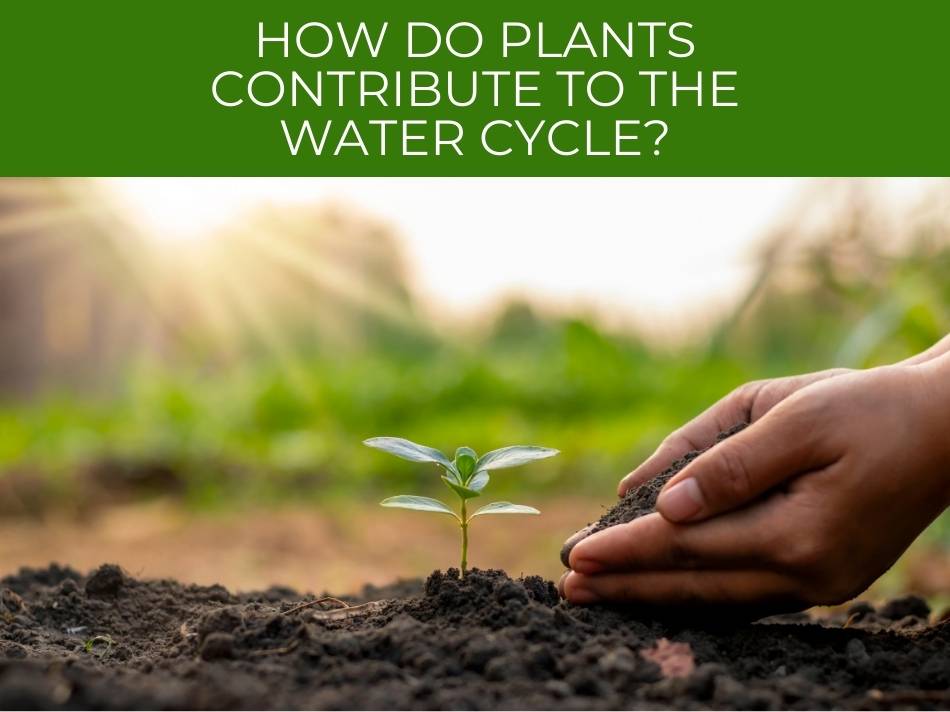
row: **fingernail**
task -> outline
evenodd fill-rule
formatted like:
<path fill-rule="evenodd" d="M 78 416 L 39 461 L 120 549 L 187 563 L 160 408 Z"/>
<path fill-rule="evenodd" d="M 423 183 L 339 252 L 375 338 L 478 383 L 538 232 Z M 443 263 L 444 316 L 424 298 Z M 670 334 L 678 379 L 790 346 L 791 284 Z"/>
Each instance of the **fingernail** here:
<path fill-rule="evenodd" d="M 628 483 L 631 480 L 632 472 L 624 476 L 619 483 L 617 492 L 619 497 L 623 497 L 626 493 L 629 488 Z"/>
<path fill-rule="evenodd" d="M 704 506 L 703 496 L 695 478 L 688 478 L 661 492 L 656 507 L 663 517 L 673 522 L 683 521 L 691 518 L 700 512 Z"/>
<path fill-rule="evenodd" d="M 564 597 L 571 603 L 581 605 L 593 603 L 597 602 L 600 598 L 597 593 L 591 590 L 583 585 L 583 578 L 569 571 L 567 576 L 563 578 Z"/>
<path fill-rule="evenodd" d="M 557 583 L 557 588 L 559 595 L 563 598 L 565 597 L 564 584 L 571 571 L 565 571 L 560 578 Z"/>
<path fill-rule="evenodd" d="M 575 572 L 589 575 L 601 572 L 604 567 L 595 557 L 591 557 L 588 550 L 591 549 L 590 544 L 592 539 L 589 537 L 578 543 L 572 550 L 569 556 L 569 568 Z M 595 540 L 597 535 L 592 535 Z"/>
<path fill-rule="evenodd" d="M 594 525 L 588 525 L 574 534 L 566 540 L 560 552 L 560 558 L 562 563 L 565 567 L 570 568 L 570 553 L 576 544 L 588 536 Z"/>

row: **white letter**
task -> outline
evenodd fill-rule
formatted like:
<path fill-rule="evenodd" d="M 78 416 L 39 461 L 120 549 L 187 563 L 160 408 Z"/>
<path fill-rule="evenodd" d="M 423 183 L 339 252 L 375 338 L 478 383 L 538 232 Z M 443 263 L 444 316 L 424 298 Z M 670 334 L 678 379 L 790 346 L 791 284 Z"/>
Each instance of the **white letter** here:
<path fill-rule="evenodd" d="M 230 107 L 240 106 L 243 102 L 243 98 L 233 102 L 227 102 L 221 99 L 218 92 L 218 84 L 221 79 L 226 76 L 235 76 L 242 80 L 243 76 L 241 73 L 234 71 L 225 71 L 216 76 L 212 85 L 212 94 L 217 103 L 223 106 Z"/>
<path fill-rule="evenodd" d="M 736 91 L 735 85 L 720 85 L 717 79 L 721 76 L 737 76 L 737 71 L 713 71 L 712 82 L 712 91 L 713 97 L 712 106 L 733 107 L 738 106 L 738 102 L 719 101 L 718 96 L 720 91 L 725 92 Z"/>
<path fill-rule="evenodd" d="M 528 70 L 520 70 L 515 73 L 515 106 L 520 107 L 541 107 L 541 102 L 524 100 L 521 94 L 529 92 L 536 92 L 540 89 L 537 83 L 531 84 L 525 84 L 522 80 L 526 77 L 536 77 L 540 75 L 540 71 Z"/>
<path fill-rule="evenodd" d="M 258 106 L 265 107 L 273 106 L 280 102 L 283 98 L 285 90 L 284 84 L 282 78 L 276 73 L 269 71 L 261 71 L 253 75 L 248 82 L 248 94 L 252 102 Z M 267 101 L 261 101 L 257 99 L 254 87 L 260 77 L 269 77 L 275 79 L 279 88 L 276 96 L 273 100 Z"/>
<path fill-rule="evenodd" d="M 283 55 L 285 58 L 289 56 L 289 26 L 287 22 L 283 22 L 283 35 L 280 37 L 264 37 L 264 23 L 259 21 L 259 35 L 258 54 L 259 58 L 264 58 L 264 42 L 278 42 L 283 44 Z"/>
<path fill-rule="evenodd" d="M 598 151 L 593 148 L 592 125 L 592 121 L 586 120 L 585 124 L 586 130 L 586 156 L 610 156 L 610 151 Z"/>
<path fill-rule="evenodd" d="M 305 56 L 311 58 L 318 58 L 323 56 L 331 51 L 333 43 L 333 37 L 332 32 L 328 26 L 319 22 L 310 22 L 301 26 L 296 34 L 296 46 L 298 51 Z M 317 52 L 311 52 L 305 49 L 302 43 L 303 35 L 309 28 L 318 28 L 322 30 L 326 37 L 326 42 L 322 49 Z"/>
<path fill-rule="evenodd" d="M 558 76 L 564 76 L 568 77 L 567 98 L 567 107 L 573 107 L 574 85 L 574 77 L 579 76 L 583 76 L 584 72 L 575 70 L 564 70 L 554 72 Z"/>
<path fill-rule="evenodd" d="M 419 71 L 413 71 L 410 76 L 410 107 L 422 106 L 427 107 L 436 106 L 441 100 L 441 95 L 438 89 L 439 76 L 431 71 Z M 425 102 L 416 96 L 421 92 L 429 92 L 433 97 L 430 101 Z M 432 83 L 427 86 L 423 85 L 419 85 L 418 80 L 424 77 L 430 79 Z"/>
<path fill-rule="evenodd" d="M 633 141 L 638 141 L 639 137 L 635 134 L 624 134 L 623 129 L 626 125 L 636 126 L 640 124 L 640 120 L 616 120 L 615 125 L 615 155 L 620 156 L 638 156 L 642 154 L 639 150 L 629 151 L 622 150 L 622 141 L 626 140 Z"/>
<path fill-rule="evenodd" d="M 367 98 L 372 96 L 377 98 L 382 106 L 387 107 L 388 104 L 384 96 L 384 94 L 388 87 L 388 77 L 385 73 L 371 70 L 365 70 L 360 73 L 360 106 L 365 107 Z M 366 80 L 371 76 L 380 80 L 381 85 L 379 89 L 374 91 L 369 90 L 366 85 Z"/>
<path fill-rule="evenodd" d="M 687 22 L 675 22 L 669 28 L 669 34 L 670 38 L 681 43 L 688 48 L 684 53 L 679 53 L 669 50 L 668 54 L 673 57 L 680 58 L 685 58 L 691 56 L 695 49 L 694 43 L 689 39 L 676 34 L 676 28 L 681 27 L 692 29 L 692 24 Z"/>
<path fill-rule="evenodd" d="M 510 71 L 506 70 L 484 70 L 481 74 L 485 77 L 490 77 L 492 80 L 492 107 L 499 107 L 500 78 L 504 75 L 506 77 L 510 75 Z"/>
<path fill-rule="evenodd" d="M 359 148 L 365 157 L 369 154 L 354 120 L 348 120 L 341 135 L 334 152 L 334 156 L 338 156 L 343 148 Z M 348 140 L 347 137 L 351 132 L 355 138 L 351 141 Z"/>
<path fill-rule="evenodd" d="M 544 47 L 544 26 L 543 22 L 538 22 L 538 31 L 537 35 L 538 39 L 538 50 L 539 48 L 538 57 L 541 58 L 563 58 L 563 52 L 552 53 L 554 52 L 545 52 Z"/>
<path fill-rule="evenodd" d="M 435 153 L 437 156 L 441 155 L 441 147 L 443 144 L 452 147 L 459 156 L 463 155 L 461 148 L 457 145 L 461 140 L 463 136 L 463 128 L 461 124 L 452 120 L 436 120 L 436 130 Z M 452 126 L 455 130 L 455 134 L 454 138 L 446 139 L 442 137 L 443 128 Z"/>
<path fill-rule="evenodd" d="M 300 75 L 295 70 L 291 74 L 291 105 L 295 107 L 298 105 L 298 87 L 302 87 L 304 91 L 310 98 L 314 105 L 318 107 L 322 106 L 322 81 L 321 74 L 317 72 L 317 89 L 315 93 Z"/>
<path fill-rule="evenodd" d="M 325 124 L 324 130 L 319 145 L 316 141 L 309 120 L 304 121 L 302 125 L 296 142 L 292 141 L 286 120 L 281 120 L 281 125 L 292 156 L 296 156 L 298 153 L 305 134 L 309 139 L 315 155 L 320 156 L 321 154 L 331 126 L 332 120 L 328 120 Z"/>
<path fill-rule="evenodd" d="M 621 78 L 616 74 L 610 71 L 604 70 L 591 75 L 587 82 L 587 91 L 588 99 L 597 106 L 604 107 L 613 106 L 622 99 L 624 91 L 624 84 Z M 596 79 L 602 76 L 612 77 L 616 84 L 616 92 L 613 100 L 601 101 L 596 98 L 593 93 L 593 85 Z"/>
<path fill-rule="evenodd" d="M 530 28 L 526 24 L 518 22 L 503 22 L 503 57 L 507 59 L 509 48 L 523 46 L 527 44 L 530 38 L 531 34 Z M 523 41 L 515 42 L 509 38 L 509 29 L 518 28 L 524 31 Z"/>
<path fill-rule="evenodd" d="M 533 144 L 545 124 L 545 120 L 541 120 L 532 134 L 528 134 L 519 120 L 515 120 L 515 126 L 526 140 L 527 146 L 527 155 L 533 155 Z"/>
<path fill-rule="evenodd" d="M 364 21 L 359 23 L 352 46 L 348 41 L 343 23 L 337 21 L 337 27 L 348 57 L 353 57 L 358 46 L 361 36 L 365 37 L 368 48 L 372 57 L 376 59 L 388 26 L 388 21 L 383 23 L 382 27 L 377 37 L 375 46 L 373 44 Z"/>
<path fill-rule="evenodd" d="M 602 40 L 603 44 L 602 51 L 604 58 L 608 57 L 609 40 L 611 39 L 619 45 L 623 54 L 629 58 L 633 58 L 634 54 L 634 27 L 632 22 L 627 22 L 627 36 L 625 40 L 619 36 L 608 22 L 604 22 Z"/>
<path fill-rule="evenodd" d="M 387 148 L 387 126 L 394 125 L 398 123 L 395 119 L 382 119 L 380 120 L 371 120 L 367 123 L 371 125 L 378 125 L 380 128 L 380 155 L 385 157 Z"/>
<path fill-rule="evenodd" d="M 488 131 L 496 125 L 503 125 L 509 128 L 512 126 L 510 122 L 503 120 L 493 120 L 484 126 L 481 133 L 481 142 L 484 149 L 489 153 L 496 156 L 503 156 L 511 153 L 513 149 L 509 148 L 500 151 L 496 151 L 488 145 L 487 137 Z"/>
<path fill-rule="evenodd" d="M 638 22 L 639 27 L 649 27 L 649 57 L 654 59 L 655 53 L 655 32 L 656 28 L 665 26 L 666 22 Z"/>
<path fill-rule="evenodd" d="M 428 22 L 408 22 L 408 49 L 407 56 L 411 58 L 422 57 L 429 57 L 435 54 L 441 46 L 441 34 L 437 27 Z M 434 34 L 435 40 L 435 44 L 432 50 L 426 53 L 417 53 L 414 48 L 414 33 L 416 27 L 424 27 L 430 29 Z"/>
<path fill-rule="evenodd" d="M 565 125 L 570 125 L 576 128 L 579 128 L 579 124 L 572 120 L 561 120 L 553 124 L 548 131 L 548 143 L 552 151 L 562 156 L 570 156 L 578 153 L 579 149 L 575 147 L 574 149 L 568 151 L 564 151 L 558 148 L 554 140 L 554 136 L 557 129 Z"/>
<path fill-rule="evenodd" d="M 471 106 L 476 100 L 478 92 L 477 89 L 477 72 L 473 71 L 471 75 L 470 89 L 471 89 L 469 96 L 463 100 L 455 97 L 456 75 L 454 72 L 450 72 L 447 77 L 447 86 L 446 93 L 448 101 L 451 105 L 458 107 L 464 107 Z"/>
<path fill-rule="evenodd" d="M 337 105 L 341 107 L 345 106 L 345 91 L 346 77 L 355 75 L 355 71 L 351 70 L 336 70 L 326 72 L 327 77 L 334 77 L 337 79 L 338 89 L 338 96 Z"/>
<path fill-rule="evenodd" d="M 650 78 L 650 107 L 656 107 L 656 80 L 658 76 L 666 76 L 667 72 L 665 71 L 639 71 L 638 76 L 646 76 Z"/>
<path fill-rule="evenodd" d="M 445 38 L 446 42 L 446 46 L 453 55 L 460 58 L 468 58 L 473 56 L 479 52 L 483 43 L 483 37 L 479 28 L 474 24 L 467 22 L 460 22 L 451 26 L 447 33 Z M 458 52 L 454 47 L 452 43 L 452 37 L 455 31 L 462 27 L 470 28 L 475 32 L 476 42 L 474 49 L 467 53 Z"/>
<path fill-rule="evenodd" d="M 563 53 L 563 57 L 567 57 L 572 50 L 577 49 L 588 49 L 593 57 L 597 57 L 597 53 L 583 23 L 577 22 L 568 44 Z M 584 42 L 581 44 L 574 44 L 579 34 L 582 35 Z"/>
<path fill-rule="evenodd" d="M 408 147 L 409 142 L 421 140 L 425 138 L 425 134 L 413 134 L 409 133 L 409 129 L 410 125 L 424 125 L 428 122 L 425 120 L 404 120 L 402 126 L 402 156 L 423 156 L 427 155 L 427 151 L 410 151 Z"/>
<path fill-rule="evenodd" d="M 679 92 L 696 92 L 696 106 L 702 106 L 702 72 L 698 69 L 696 74 L 697 80 L 697 84 L 693 86 L 686 85 L 682 86 L 678 85 L 678 74 L 675 70 L 672 75 L 672 83 L 671 87 L 672 95 L 672 106 L 675 107 L 678 105 L 677 97 Z"/>

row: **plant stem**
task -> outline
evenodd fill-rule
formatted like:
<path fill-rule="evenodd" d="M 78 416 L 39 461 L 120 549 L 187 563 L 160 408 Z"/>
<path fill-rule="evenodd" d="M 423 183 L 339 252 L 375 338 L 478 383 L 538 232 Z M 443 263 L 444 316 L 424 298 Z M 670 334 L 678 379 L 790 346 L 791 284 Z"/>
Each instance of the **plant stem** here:
<path fill-rule="evenodd" d="M 461 571 L 461 576 L 464 577 L 466 573 L 467 567 L 468 530 L 468 523 L 466 502 L 463 498 L 461 505 L 461 525 L 462 540 L 461 563 L 460 567 Z"/>

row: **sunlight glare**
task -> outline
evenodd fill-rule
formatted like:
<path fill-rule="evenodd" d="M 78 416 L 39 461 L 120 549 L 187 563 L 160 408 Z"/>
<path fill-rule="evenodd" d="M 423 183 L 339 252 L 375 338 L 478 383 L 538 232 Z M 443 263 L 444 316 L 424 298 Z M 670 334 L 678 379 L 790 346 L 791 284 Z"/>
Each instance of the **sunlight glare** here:
<path fill-rule="evenodd" d="M 142 178 L 138 179 L 119 179 L 106 181 L 108 188 L 132 220 L 141 227 L 146 237 L 162 245 L 179 247 L 203 241 L 234 218 L 246 203 L 244 196 L 230 195 L 224 186 L 216 182 L 185 179 Z"/>

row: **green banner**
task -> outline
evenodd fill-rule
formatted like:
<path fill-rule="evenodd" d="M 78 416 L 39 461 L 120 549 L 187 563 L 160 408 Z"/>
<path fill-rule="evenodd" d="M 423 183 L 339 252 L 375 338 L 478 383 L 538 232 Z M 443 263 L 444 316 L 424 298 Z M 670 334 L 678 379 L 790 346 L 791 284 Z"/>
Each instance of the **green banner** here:
<path fill-rule="evenodd" d="M 40 4 L 10 0 L 2 11 L 0 145 L 0 175 L 148 175 L 475 176 L 946 175 L 950 161 L 947 33 L 950 3 L 912 2 L 884 6 L 804 1 L 793 3 L 631 2 L 327 3 L 169 0 L 151 5 L 110 2 Z"/>

